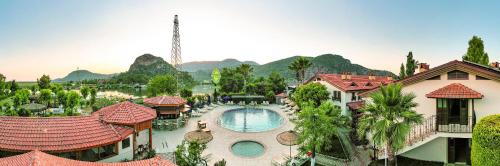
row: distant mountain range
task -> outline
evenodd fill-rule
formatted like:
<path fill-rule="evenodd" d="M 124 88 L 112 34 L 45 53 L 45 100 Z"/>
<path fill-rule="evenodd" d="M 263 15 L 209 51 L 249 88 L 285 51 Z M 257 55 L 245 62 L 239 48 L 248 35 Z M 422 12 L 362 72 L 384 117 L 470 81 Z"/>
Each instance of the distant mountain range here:
<path fill-rule="evenodd" d="M 290 81 L 291 80 L 295 79 L 295 75 L 292 71 L 288 69 L 289 64 L 293 62 L 298 56 L 291 57 L 275 61 L 261 65 L 251 61 L 247 62 L 243 62 L 232 59 L 228 59 L 221 61 L 195 62 L 186 63 L 187 67 L 183 66 L 183 70 L 188 72 L 192 75 L 194 79 L 198 81 L 211 79 L 210 75 L 214 67 L 218 67 L 220 69 L 224 67 L 235 67 L 241 65 L 239 64 L 247 63 L 253 66 L 254 70 L 253 74 L 256 76 L 267 76 L 274 71 L 278 72 Z M 324 54 L 316 57 L 305 57 L 313 63 L 312 67 L 308 70 L 306 78 L 307 77 L 313 76 L 315 72 L 330 73 L 350 72 L 354 74 L 364 75 L 370 73 L 377 75 L 397 76 L 390 71 L 370 69 L 357 64 L 353 64 L 350 60 L 346 59 L 339 55 L 329 54 Z"/>
<path fill-rule="evenodd" d="M 93 73 L 86 70 L 81 70 L 73 71 L 64 78 L 53 80 L 56 81 L 76 81 L 96 79 L 111 79 L 117 82 L 128 83 L 137 83 L 144 84 L 154 75 L 169 73 L 173 73 L 177 70 L 162 58 L 154 56 L 150 54 L 145 54 L 136 58 L 134 62 L 130 67 L 128 71 L 117 74 L 103 74 Z M 288 65 L 300 56 L 294 56 L 261 65 L 252 61 L 239 61 L 235 59 L 227 59 L 220 61 L 205 61 L 187 62 L 182 65 L 182 70 L 188 73 L 197 81 L 209 80 L 212 70 L 216 67 L 220 69 L 227 67 L 236 67 L 242 64 L 250 64 L 254 69 L 253 75 L 258 76 L 267 76 L 274 71 L 278 72 L 282 75 L 289 81 L 295 80 L 295 76 L 294 72 L 288 69 Z M 395 74 L 389 71 L 370 69 L 357 64 L 353 64 L 350 60 L 346 59 L 339 55 L 329 54 L 325 54 L 315 57 L 305 57 L 312 62 L 312 66 L 307 72 L 306 77 L 312 77 L 316 72 L 327 73 L 333 73 L 350 72 L 353 74 L 364 75 L 370 73 L 375 75 L 396 76 Z"/>
<path fill-rule="evenodd" d="M 94 73 L 87 70 L 76 70 L 71 72 L 67 75 L 67 76 L 53 80 L 55 82 L 61 82 L 76 81 L 89 80 L 104 79 L 108 79 L 112 77 L 117 74 L 104 74 Z"/>

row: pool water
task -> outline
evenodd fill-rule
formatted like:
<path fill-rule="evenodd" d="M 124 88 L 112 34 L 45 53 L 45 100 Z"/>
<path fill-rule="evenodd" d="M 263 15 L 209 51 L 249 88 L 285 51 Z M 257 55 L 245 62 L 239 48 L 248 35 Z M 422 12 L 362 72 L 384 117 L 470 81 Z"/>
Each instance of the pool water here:
<path fill-rule="evenodd" d="M 231 149 L 233 154 L 244 157 L 255 157 L 259 156 L 264 153 L 264 146 L 261 144 L 257 142 L 253 141 L 241 141 L 232 145 Z"/>
<path fill-rule="evenodd" d="M 235 131 L 242 132 L 259 132 L 271 130 L 276 128 L 280 126 L 283 122 L 283 118 L 276 112 L 271 110 L 255 108 L 240 108 L 236 109 L 232 109 L 225 112 L 221 115 L 220 119 L 220 125 L 225 128 Z"/>

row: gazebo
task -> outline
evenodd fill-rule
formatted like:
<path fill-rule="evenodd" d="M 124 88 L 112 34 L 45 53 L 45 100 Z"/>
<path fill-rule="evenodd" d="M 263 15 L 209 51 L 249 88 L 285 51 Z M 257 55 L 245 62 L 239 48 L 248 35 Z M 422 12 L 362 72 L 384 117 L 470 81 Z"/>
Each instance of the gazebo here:
<path fill-rule="evenodd" d="M 137 137 L 142 130 L 148 130 L 149 134 L 149 141 L 148 145 L 151 150 L 152 148 L 152 120 L 156 118 L 156 113 L 154 109 L 140 105 L 127 101 L 124 102 L 105 107 L 93 113 L 93 115 L 99 116 L 99 119 L 104 121 L 110 124 L 114 124 L 127 126 L 134 129 L 133 140 L 133 146 L 134 156 L 135 156 L 138 148 L 137 141 Z"/>
<path fill-rule="evenodd" d="M 144 99 L 144 103 L 149 106 L 156 110 L 158 117 L 166 119 L 176 119 L 180 117 L 180 112 L 184 113 L 188 111 L 188 109 L 184 106 L 187 102 L 186 100 L 180 97 L 176 96 L 158 96 L 156 97 L 148 98 Z"/>

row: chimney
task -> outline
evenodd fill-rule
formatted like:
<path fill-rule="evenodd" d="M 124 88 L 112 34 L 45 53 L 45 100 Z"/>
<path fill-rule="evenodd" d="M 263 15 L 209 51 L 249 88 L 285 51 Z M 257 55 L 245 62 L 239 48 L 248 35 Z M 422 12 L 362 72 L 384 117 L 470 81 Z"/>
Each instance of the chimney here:
<path fill-rule="evenodd" d="M 352 76 L 351 72 L 347 72 L 346 74 L 346 78 L 347 80 L 351 80 L 351 76 Z"/>
<path fill-rule="evenodd" d="M 346 79 L 346 72 L 342 72 L 341 75 L 341 79 L 344 80 Z"/>
<path fill-rule="evenodd" d="M 426 63 L 420 63 L 419 66 L 419 73 L 424 72 L 429 70 L 429 66 L 431 66 Z"/>
<path fill-rule="evenodd" d="M 375 80 L 375 78 L 374 74 L 370 72 L 368 75 L 368 79 L 371 80 Z"/>
<path fill-rule="evenodd" d="M 392 81 L 394 79 L 390 76 L 387 76 L 387 80 Z"/>
<path fill-rule="evenodd" d="M 491 67 L 496 68 L 500 68 L 500 63 L 498 62 L 492 62 L 490 65 Z"/>

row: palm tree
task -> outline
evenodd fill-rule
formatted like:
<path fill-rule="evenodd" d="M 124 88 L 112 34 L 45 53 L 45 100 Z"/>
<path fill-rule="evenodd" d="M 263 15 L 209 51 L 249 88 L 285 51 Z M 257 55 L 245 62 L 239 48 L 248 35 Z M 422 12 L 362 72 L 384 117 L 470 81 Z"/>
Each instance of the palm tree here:
<path fill-rule="evenodd" d="M 403 93 L 401 89 L 401 84 L 391 84 L 387 86 L 381 86 L 380 90 L 371 95 L 372 102 L 367 104 L 361 111 L 363 115 L 360 119 L 359 124 L 358 133 L 361 138 L 365 137 L 367 133 L 370 133 L 371 138 L 377 146 L 385 146 L 388 156 L 389 163 L 393 166 L 395 156 L 398 150 L 402 149 L 405 144 L 407 134 L 408 135 L 413 124 L 421 124 L 423 120 L 423 115 L 415 113 L 414 108 L 418 105 L 413 101 L 416 97 L 413 93 L 407 94 Z"/>
<path fill-rule="evenodd" d="M 297 82 L 298 81 L 301 83 L 303 83 L 305 78 L 305 72 L 306 72 L 308 68 L 312 66 L 312 64 L 309 60 L 304 57 L 297 57 L 288 67 L 288 68 L 296 73 Z"/>
<path fill-rule="evenodd" d="M 325 150 L 325 148 L 332 144 L 333 139 L 330 138 L 334 137 L 338 137 L 339 135 L 348 131 L 347 126 L 347 117 L 339 115 L 341 111 L 330 102 L 324 102 L 317 108 L 312 102 L 302 103 L 303 109 L 299 113 L 298 119 L 296 122 L 295 130 L 297 131 L 299 137 L 298 140 L 298 144 L 304 146 L 300 148 L 303 153 L 310 150 L 312 153 L 311 165 L 314 165 L 315 160 L 314 159 L 316 151 L 320 151 Z"/>
<path fill-rule="evenodd" d="M 238 68 L 237 66 L 237 71 L 241 74 L 243 75 L 245 84 L 243 85 L 246 85 L 246 83 L 249 79 L 251 75 L 252 71 L 253 73 L 253 68 L 248 64 L 241 64 Z"/>

